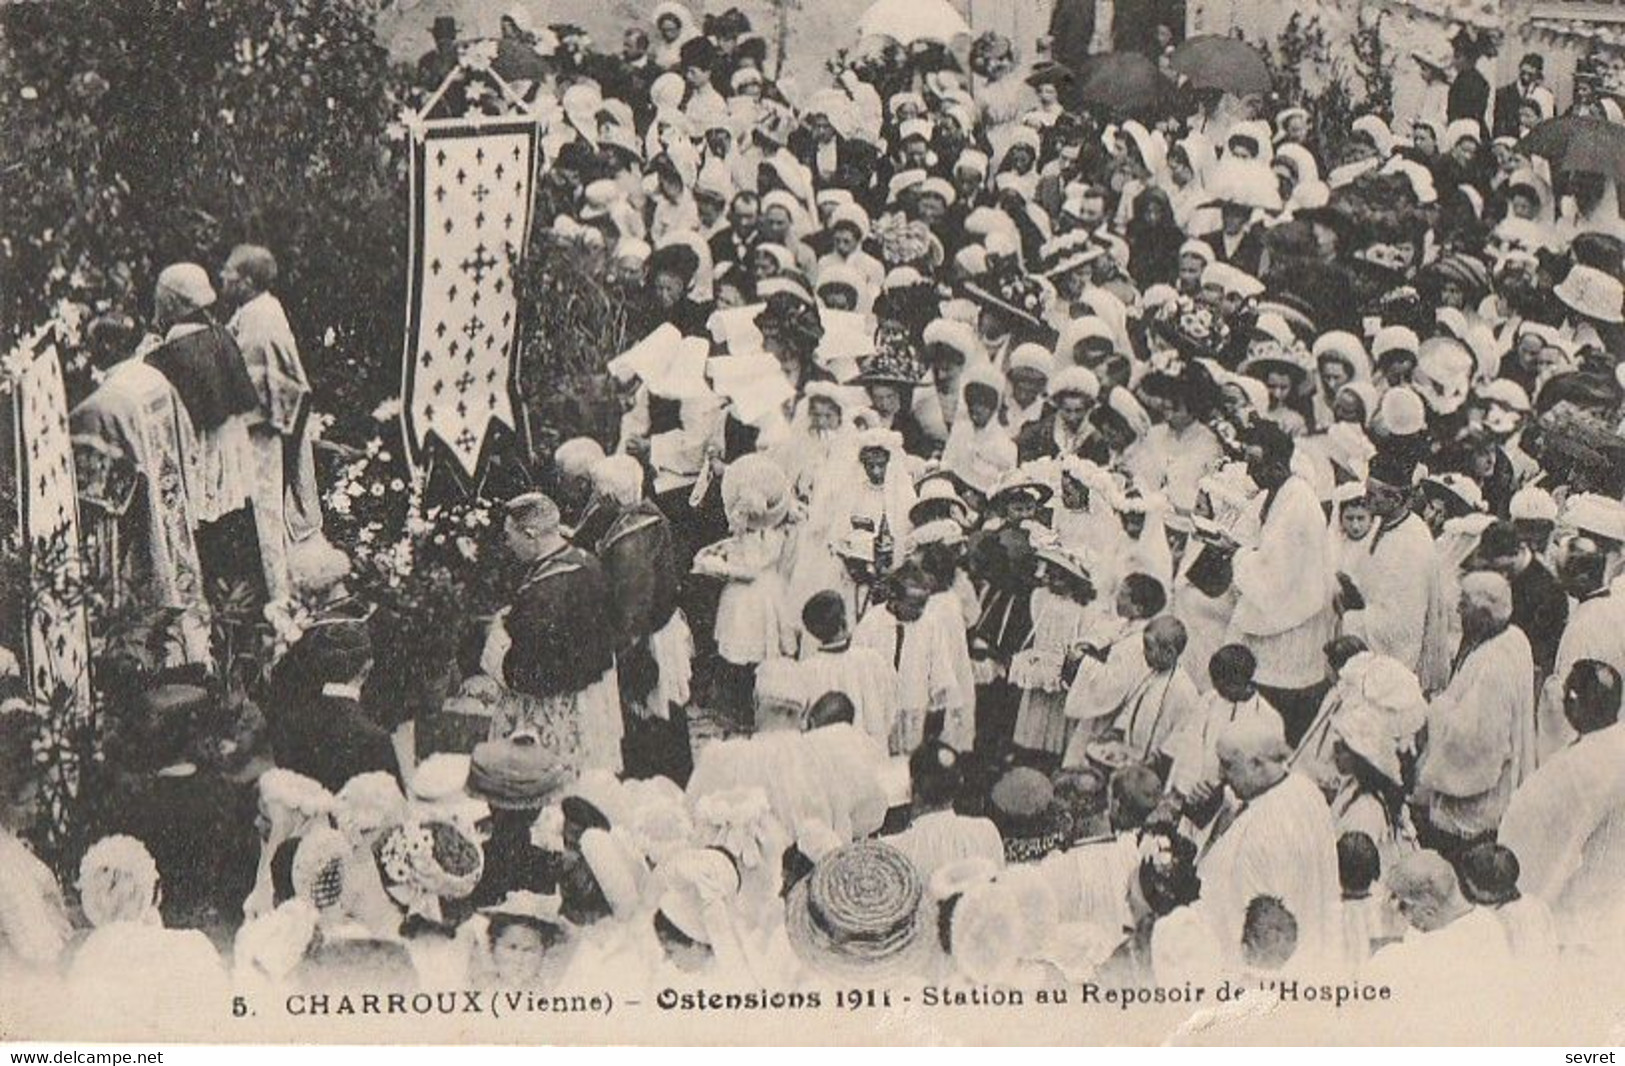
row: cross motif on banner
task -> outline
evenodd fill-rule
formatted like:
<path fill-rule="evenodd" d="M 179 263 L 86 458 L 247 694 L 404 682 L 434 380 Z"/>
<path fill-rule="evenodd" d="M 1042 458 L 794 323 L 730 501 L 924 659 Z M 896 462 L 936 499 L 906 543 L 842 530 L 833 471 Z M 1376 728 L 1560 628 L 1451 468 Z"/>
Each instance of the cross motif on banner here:
<path fill-rule="evenodd" d="M 76 483 L 61 363 L 53 335 L 45 332 L 24 344 L 23 363 L 12 397 L 19 439 L 28 443 L 15 454 L 21 532 L 28 550 L 27 634 L 25 646 L 34 699 L 51 704 L 64 689 L 70 698 L 65 705 L 53 705 L 51 729 L 63 737 L 74 736 L 93 712 L 88 619 L 85 606 L 75 594 L 83 578 Z M 59 833 L 65 826 L 57 819 L 80 787 L 76 766 L 64 760 L 44 775 L 44 800 L 52 816 L 51 833 Z"/>
<path fill-rule="evenodd" d="M 403 405 L 407 432 L 418 462 L 430 434 L 441 440 L 467 474 L 473 478 L 492 420 L 516 429 L 518 421 L 506 383 L 511 381 L 517 323 L 515 265 L 525 244 L 538 133 L 534 124 L 518 121 L 510 125 L 450 125 L 424 133 L 424 146 L 415 157 L 413 255 L 415 263 L 413 325 L 407 340 L 409 367 Z"/>
<path fill-rule="evenodd" d="M 475 246 L 475 255 L 469 259 L 465 259 L 460 265 L 465 272 L 471 275 L 477 285 L 483 284 L 486 275 L 492 267 L 498 265 L 498 261 L 489 255 L 484 244 L 480 243 Z"/>

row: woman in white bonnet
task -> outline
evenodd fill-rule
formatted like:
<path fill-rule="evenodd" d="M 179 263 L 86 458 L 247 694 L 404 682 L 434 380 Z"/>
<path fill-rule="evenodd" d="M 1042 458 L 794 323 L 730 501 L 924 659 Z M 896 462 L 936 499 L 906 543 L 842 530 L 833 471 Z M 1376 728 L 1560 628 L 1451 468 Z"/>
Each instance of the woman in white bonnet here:
<path fill-rule="evenodd" d="M 94 930 L 78 949 L 68 973 L 70 992 L 86 1015 L 100 1018 L 139 1017 L 146 1019 L 170 1018 L 171 1025 L 200 1010 L 225 1010 L 229 983 L 218 953 L 202 931 L 164 929 L 159 911 L 162 892 L 159 871 L 146 847 L 132 836 L 106 836 L 91 846 L 80 863 L 79 886 L 83 911 Z"/>

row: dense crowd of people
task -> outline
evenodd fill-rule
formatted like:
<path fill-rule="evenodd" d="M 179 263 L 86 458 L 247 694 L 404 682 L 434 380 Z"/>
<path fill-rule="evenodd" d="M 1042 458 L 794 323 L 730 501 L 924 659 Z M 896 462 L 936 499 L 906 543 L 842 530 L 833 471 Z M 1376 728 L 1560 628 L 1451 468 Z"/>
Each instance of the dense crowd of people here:
<path fill-rule="evenodd" d="M 100 1002 L 146 1003 L 174 989 L 809 987 L 908 980 L 1018 987 L 1081 981 L 1170 984 L 1282 973 L 1496 983 L 1602 953 L 1625 933 L 1625 733 L 1618 725 L 1625 658 L 1625 479 L 1620 434 L 1625 229 L 1612 176 L 1556 168 L 1520 140 L 1556 109 L 1535 55 L 1501 91 L 1480 84 L 1470 36 L 1438 58 L 1439 109 L 1405 124 L 1367 113 L 1334 130 L 1307 109 L 1201 91 L 1142 121 L 1075 104 L 1083 74 L 983 34 L 967 55 L 927 43 L 852 59 L 823 90 L 789 101 L 768 75 L 764 43 L 737 9 L 703 19 L 666 2 L 609 57 L 576 29 L 508 17 L 491 68 L 548 115 L 543 219 L 626 300 L 633 344 L 603 360 L 624 409 L 617 440 L 568 439 L 551 458 L 549 489 L 505 501 L 503 539 L 520 576 L 440 714 L 406 735 L 370 718 L 361 700 L 373 661 L 367 607 L 346 590 L 347 560 L 323 538 L 305 415 L 309 390 L 266 249 L 238 248 L 219 275 L 182 263 L 160 277 L 151 334 L 114 321 L 91 332 L 105 376 L 73 416 L 83 495 L 141 596 L 184 612 L 202 605 L 210 574 L 256 572 L 268 599 L 299 595 L 317 611 L 279 664 L 265 712 L 271 758 L 245 803 L 196 751 L 193 709 L 162 705 L 126 738 L 128 782 L 80 865 L 76 932 L 57 883 L 10 831 L 0 835 L 0 927 L 5 971 L 61 976 Z M 429 89 L 457 67 L 457 29 L 442 23 L 420 68 Z M 236 931 L 228 946 L 185 925 L 206 898 Z M 1618 104 L 1591 85 L 1575 87 L 1575 112 L 1619 121 Z M 183 664 L 206 653 L 206 626 L 170 651 Z M 1173 32 L 1144 35 L 1143 47 L 1168 70 Z M 16 787 L 5 822 L 20 826 L 29 791 Z"/>

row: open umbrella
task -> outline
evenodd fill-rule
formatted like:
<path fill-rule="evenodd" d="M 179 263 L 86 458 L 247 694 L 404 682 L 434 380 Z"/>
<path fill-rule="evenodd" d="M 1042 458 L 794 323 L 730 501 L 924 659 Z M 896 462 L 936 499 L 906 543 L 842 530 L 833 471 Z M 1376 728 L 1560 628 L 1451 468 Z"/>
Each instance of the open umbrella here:
<path fill-rule="evenodd" d="M 882 36 L 893 38 L 905 47 L 919 39 L 947 43 L 959 35 L 971 36 L 971 28 L 947 0 L 877 0 L 858 21 L 859 37 Z"/>
<path fill-rule="evenodd" d="M 1068 103 L 1073 106 L 1086 105 L 1101 108 L 1123 117 L 1143 118 L 1165 113 L 1173 102 L 1178 89 L 1147 56 L 1136 52 L 1111 52 L 1088 58 L 1072 86 Z"/>
<path fill-rule="evenodd" d="M 1527 134 L 1518 145 L 1518 152 L 1545 157 L 1557 172 L 1588 172 L 1601 174 L 1617 181 L 1625 181 L 1625 127 L 1601 118 L 1564 116 L 1543 121 Z"/>
<path fill-rule="evenodd" d="M 1170 64 L 1175 71 L 1185 77 L 1191 88 L 1216 90 L 1241 95 L 1268 93 L 1272 87 L 1272 80 L 1268 65 L 1259 50 L 1242 40 L 1228 36 L 1204 35 L 1190 38 L 1177 47 L 1170 58 Z"/>

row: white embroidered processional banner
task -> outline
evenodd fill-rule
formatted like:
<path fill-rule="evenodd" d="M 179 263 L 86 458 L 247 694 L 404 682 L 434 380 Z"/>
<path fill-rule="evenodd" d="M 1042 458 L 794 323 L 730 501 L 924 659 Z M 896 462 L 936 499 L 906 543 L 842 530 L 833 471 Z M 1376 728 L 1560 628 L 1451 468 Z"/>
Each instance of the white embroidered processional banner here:
<path fill-rule="evenodd" d="M 538 127 L 534 119 L 469 118 L 425 122 L 420 136 L 414 136 L 410 278 L 403 380 L 402 418 L 411 461 L 417 470 L 427 466 L 432 438 L 440 442 L 469 479 L 476 479 L 493 422 L 518 430 L 516 361 L 518 308 L 515 275 L 529 237 L 532 189 L 537 160 Z"/>
<path fill-rule="evenodd" d="M 13 391 L 19 532 L 27 551 L 30 596 L 26 611 L 28 631 L 25 650 L 30 690 L 37 704 L 51 708 L 45 739 L 48 749 L 70 752 L 93 711 L 88 614 L 83 595 L 84 570 L 80 549 L 78 498 L 66 392 L 55 330 L 48 327 L 24 342 L 17 351 L 21 364 Z M 78 772 L 71 757 L 56 760 L 45 779 L 45 796 L 53 824 L 60 825 L 65 803 L 77 792 Z"/>

